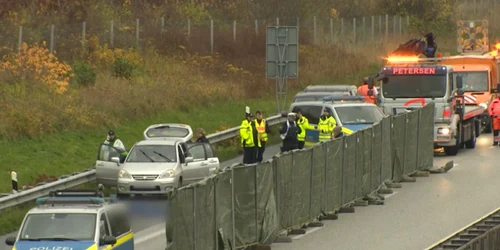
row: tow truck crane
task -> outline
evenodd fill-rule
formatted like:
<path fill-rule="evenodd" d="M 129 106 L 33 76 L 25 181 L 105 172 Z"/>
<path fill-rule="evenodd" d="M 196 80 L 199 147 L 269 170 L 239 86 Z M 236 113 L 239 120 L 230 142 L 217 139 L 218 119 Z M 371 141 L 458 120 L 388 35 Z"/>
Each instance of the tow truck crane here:
<path fill-rule="evenodd" d="M 435 58 L 437 47 L 433 34 L 429 33 L 421 39 L 412 39 L 395 50 L 387 59 L 387 63 L 375 79 L 381 81 L 380 104 L 386 114 L 396 115 L 403 112 L 407 112 L 421 107 L 430 102 L 435 103 L 434 132 L 434 148 L 443 148 L 446 155 L 457 155 L 460 149 L 465 145 L 466 148 L 475 148 L 476 139 L 480 134 L 481 124 L 480 119 L 486 107 L 476 105 L 466 106 L 464 100 L 463 77 L 459 75 L 454 75 L 452 66 L 439 64 L 440 58 Z M 428 58 L 419 58 L 423 54 Z M 373 88 L 373 80 L 369 87 Z"/>

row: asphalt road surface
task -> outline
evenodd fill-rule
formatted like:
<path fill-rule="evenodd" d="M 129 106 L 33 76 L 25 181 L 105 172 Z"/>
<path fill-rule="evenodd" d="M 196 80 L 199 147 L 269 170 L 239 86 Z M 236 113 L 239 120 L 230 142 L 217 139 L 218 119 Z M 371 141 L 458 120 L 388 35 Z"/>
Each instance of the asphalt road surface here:
<path fill-rule="evenodd" d="M 464 227 L 490 212 L 496 209 L 500 206 L 499 192 L 500 188 L 500 165 L 494 164 L 500 155 L 500 147 L 492 147 L 491 135 L 482 135 L 478 140 L 476 148 L 472 150 L 463 149 L 456 157 L 436 156 L 433 165 L 440 166 L 453 159 L 456 166 L 447 173 L 441 174 L 432 174 L 428 177 L 417 178 L 417 183 L 403 183 L 402 189 L 394 189 L 394 193 L 386 197 L 386 205 L 362 207 L 356 207 L 356 212 L 352 214 L 340 214 L 339 219 L 335 221 L 326 221 L 325 227 L 308 229 L 305 235 L 291 236 L 295 238 L 292 243 L 276 243 L 272 245 L 272 250 L 300 250 L 307 249 L 324 250 L 377 249 L 410 250 L 419 250 L 424 249 Z"/>
<path fill-rule="evenodd" d="M 438 156 L 434 157 L 434 165 L 441 166 L 452 159 L 456 166 L 446 174 L 433 174 L 428 177 L 421 177 L 414 183 L 403 183 L 403 188 L 395 189 L 393 194 L 387 195 L 385 205 L 362 207 L 356 207 L 356 212 L 352 214 L 340 214 L 339 219 L 335 221 L 325 221 L 325 227 L 307 229 L 307 233 L 303 235 L 292 236 L 294 242 L 288 243 L 274 243 L 271 249 L 292 250 L 315 249 L 319 250 L 380 249 L 403 249 L 407 250 L 418 249 L 424 249 L 429 246 L 499 207 L 500 201 L 497 197 L 500 189 L 500 172 L 494 162 L 500 153 L 500 147 L 492 147 L 491 135 L 483 135 L 478 139 L 476 149 L 472 150 L 462 150 L 456 157 Z M 135 246 L 139 249 L 165 250 L 164 219 L 157 216 L 139 215 L 133 218 L 132 227 L 136 233 L 135 240 Z M 278 146 L 268 148 L 265 155 L 266 159 L 279 152 Z M 241 157 L 222 163 L 225 167 L 241 161 Z M 10 249 L 0 243 L 0 250 Z M 1 236 L 0 241 L 4 242 L 6 236 Z"/>

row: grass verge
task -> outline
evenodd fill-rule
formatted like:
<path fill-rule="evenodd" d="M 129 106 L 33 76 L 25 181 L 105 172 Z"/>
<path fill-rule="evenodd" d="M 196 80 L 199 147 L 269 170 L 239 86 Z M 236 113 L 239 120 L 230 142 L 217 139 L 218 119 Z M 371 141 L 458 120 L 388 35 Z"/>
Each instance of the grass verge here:
<path fill-rule="evenodd" d="M 13 170 L 17 172 L 20 186 L 31 185 L 56 178 L 60 176 L 93 166 L 97 155 L 98 145 L 105 140 L 107 130 L 97 131 L 62 132 L 56 135 L 46 136 L 39 139 L 22 139 L 11 142 L 1 141 L 0 150 L 4 154 L 0 161 L 0 165 L 8 166 L 1 178 L 0 185 L 0 190 L 5 191 L 10 190 L 10 176 L 7 170 Z M 147 126 L 157 123 L 183 123 L 191 125 L 195 129 L 200 126 L 209 133 L 237 126 L 244 117 L 244 109 L 247 104 L 252 110 L 261 109 L 266 114 L 274 113 L 274 103 L 268 100 L 251 100 L 238 102 L 227 105 L 221 103 L 206 107 L 194 107 L 190 112 L 174 111 L 168 112 L 144 119 L 128 122 L 113 129 L 129 149 L 134 143 L 143 139 L 142 133 Z M 236 140 L 232 140 L 222 143 L 217 149 L 217 153 L 221 161 L 233 158 L 237 153 L 238 144 Z"/>

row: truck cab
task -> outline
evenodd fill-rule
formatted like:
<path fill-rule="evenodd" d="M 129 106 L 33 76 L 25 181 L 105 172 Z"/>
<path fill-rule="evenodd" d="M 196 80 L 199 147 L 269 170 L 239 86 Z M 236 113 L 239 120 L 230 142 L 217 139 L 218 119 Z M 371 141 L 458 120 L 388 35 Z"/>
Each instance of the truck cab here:
<path fill-rule="evenodd" d="M 452 67 L 454 72 L 452 74 L 455 81 L 457 76 L 461 76 L 463 80 L 464 100 L 466 106 L 473 106 L 477 105 L 483 107 L 485 110 L 481 118 L 482 127 L 484 128 L 484 132 L 489 133 L 491 132 L 491 120 L 488 114 L 487 109 L 492 100 L 496 98 L 496 93 L 493 92 L 500 80 L 498 73 L 499 60 L 489 53 L 482 55 L 462 55 L 442 58 L 439 64 L 449 65 Z"/>
<path fill-rule="evenodd" d="M 426 59 L 412 58 L 389 62 L 380 72 L 381 77 L 380 105 L 386 114 L 396 115 L 414 110 L 422 107 L 431 102 L 435 103 L 434 130 L 434 147 L 439 148 L 443 147 L 446 155 L 456 155 L 464 143 L 467 148 L 474 148 L 480 125 L 477 119 L 479 115 L 483 113 L 484 109 L 480 108 L 466 108 L 464 104 L 463 97 L 462 81 L 461 77 L 454 77 L 452 67 L 448 65 L 437 65 Z"/>

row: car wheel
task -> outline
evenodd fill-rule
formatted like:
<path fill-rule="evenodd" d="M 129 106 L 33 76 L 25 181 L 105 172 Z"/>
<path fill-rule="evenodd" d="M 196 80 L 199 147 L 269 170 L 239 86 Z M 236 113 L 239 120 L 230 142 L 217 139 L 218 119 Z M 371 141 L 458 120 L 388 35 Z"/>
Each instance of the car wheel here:
<path fill-rule="evenodd" d="M 181 188 L 182 186 L 182 177 L 180 177 L 178 183 L 177 188 Z"/>
<path fill-rule="evenodd" d="M 117 198 L 120 199 L 126 199 L 130 197 L 130 195 L 126 194 L 117 193 Z"/>

